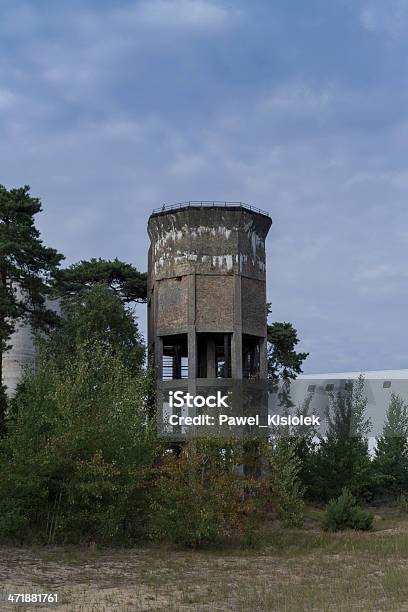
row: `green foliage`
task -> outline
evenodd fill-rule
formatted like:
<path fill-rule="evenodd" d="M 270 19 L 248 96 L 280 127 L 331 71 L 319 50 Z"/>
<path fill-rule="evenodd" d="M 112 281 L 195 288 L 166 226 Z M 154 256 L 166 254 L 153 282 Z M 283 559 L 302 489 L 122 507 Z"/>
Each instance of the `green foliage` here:
<path fill-rule="evenodd" d="M 2 382 L 1 366 L 3 353 L 9 348 L 8 341 L 17 321 L 25 319 L 29 321 L 33 328 L 45 328 L 56 321 L 54 313 L 46 307 L 45 298 L 50 291 L 50 283 L 63 256 L 53 249 L 45 247 L 40 238 L 40 234 L 34 223 L 34 216 L 41 211 L 41 203 L 39 199 L 30 196 L 28 186 L 8 190 L 0 184 L 0 386 Z M 0 404 L 0 428 L 3 427 L 5 405 L 4 392 Z"/>
<path fill-rule="evenodd" d="M 83 260 L 78 263 L 72 265 L 68 268 L 59 271 L 56 278 L 56 288 L 58 293 L 64 297 L 70 296 L 71 297 L 86 290 L 91 289 L 94 285 L 103 283 L 112 289 L 124 303 L 135 302 L 146 302 L 147 292 L 147 274 L 139 272 L 134 266 L 116 259 L 112 260 L 106 260 L 93 258 L 88 261 Z"/>
<path fill-rule="evenodd" d="M 143 362 L 144 350 L 133 312 L 129 307 L 123 304 L 119 296 L 109 287 L 101 283 L 97 283 L 88 290 L 80 292 L 70 299 L 63 299 L 61 306 L 61 316 L 58 327 L 51 331 L 46 338 L 40 342 L 43 351 L 47 351 L 56 363 L 61 365 L 78 350 L 83 350 L 87 345 L 92 351 L 95 343 L 103 350 L 118 356 L 123 363 L 134 373 L 140 371 Z"/>
<path fill-rule="evenodd" d="M 0 437 L 5 434 L 6 424 L 6 416 L 9 411 L 8 400 L 5 385 L 0 382 Z"/>
<path fill-rule="evenodd" d="M 48 354 L 42 355 L 37 371 L 27 373 L 14 401 L 13 419 L 7 436 L 0 444 L 0 535 L 1 539 L 37 540 L 45 542 L 87 541 L 91 540 L 105 542 L 133 541 L 143 535 L 145 515 L 146 485 L 149 478 L 148 470 L 161 452 L 154 428 L 150 425 L 144 410 L 146 392 L 144 376 L 133 377 L 119 357 L 101 349 L 100 345 L 90 343 L 65 360 L 64 367 L 57 367 Z"/>
<path fill-rule="evenodd" d="M 300 466 L 296 454 L 296 444 L 286 437 L 273 442 L 247 441 L 243 444 L 235 441 L 207 440 L 196 440 L 184 446 L 180 456 L 170 455 L 157 472 L 152 492 L 151 510 L 152 516 L 151 538 L 157 540 L 166 539 L 185 546 L 198 547 L 238 538 L 243 546 L 254 548 L 259 544 L 259 526 L 265 518 L 268 508 L 272 508 L 285 527 L 301 526 L 303 519 L 303 488 L 299 479 Z M 241 475 L 243 465 L 246 476 Z M 258 475 L 259 465 L 262 471 Z"/>
<path fill-rule="evenodd" d="M 34 223 L 34 216 L 41 211 L 41 203 L 39 199 L 30 196 L 28 186 L 8 190 L 0 184 L 0 331 L 1 349 L 5 350 L 7 341 L 16 321 L 21 318 L 29 318 L 31 323 L 35 326 L 47 322 L 52 313 L 45 308 L 45 297 L 50 291 L 49 285 L 63 256 L 53 249 L 45 247 L 40 238 L 40 234 Z"/>
<path fill-rule="evenodd" d="M 298 374 L 302 373 L 302 366 L 303 362 L 309 354 L 305 352 L 296 352 L 295 348 L 299 341 L 296 330 L 291 323 L 281 322 L 275 322 L 267 326 L 268 360 L 268 376 L 272 391 L 278 393 L 278 399 L 281 406 L 288 411 L 294 406 L 290 396 L 290 381 L 296 378 Z M 268 314 L 271 312 L 269 303 L 267 309 Z"/>
<path fill-rule="evenodd" d="M 386 420 L 383 429 L 383 437 L 388 438 L 397 437 L 408 438 L 408 405 L 401 397 L 393 393 L 392 392 L 390 403 L 387 410 Z"/>
<path fill-rule="evenodd" d="M 295 378 L 298 374 L 302 373 L 302 364 L 309 354 L 304 352 L 296 352 L 295 348 L 299 341 L 296 330 L 291 323 L 283 322 L 275 322 L 267 326 L 268 354 L 268 374 L 272 383 L 277 384 L 278 380 L 286 381 Z M 270 308 L 268 304 L 268 313 L 270 312 Z"/>
<path fill-rule="evenodd" d="M 316 449 L 316 443 L 317 431 L 313 425 L 305 425 L 304 419 L 312 414 L 311 407 L 313 394 L 309 393 L 303 401 L 295 410 L 287 408 L 284 412 L 285 415 L 293 415 L 304 421 L 296 425 L 289 425 L 277 428 L 276 433 L 284 434 L 290 441 L 295 453 L 299 467 L 299 479 L 304 486 L 307 492 L 308 487 L 312 481 L 314 468 L 314 461 Z"/>
<path fill-rule="evenodd" d="M 314 451 L 314 444 L 313 439 L 315 432 L 308 428 L 292 432 L 288 426 L 283 436 L 277 436 L 278 441 L 273 450 L 277 470 L 271 472 L 276 495 L 275 499 L 283 522 L 289 525 L 293 525 L 302 523 L 303 499 L 305 489 L 302 483 L 307 483 L 310 469 L 310 459 Z M 290 382 L 302 373 L 302 366 L 309 353 L 296 351 L 296 347 L 299 342 L 297 331 L 290 322 L 275 322 L 267 326 L 268 356 L 268 376 L 270 383 L 270 391 L 278 393 L 278 401 L 285 415 L 289 415 L 294 407 L 290 394 Z M 309 396 L 303 405 L 298 407 L 296 414 L 306 416 L 313 396 Z M 283 481 L 279 482 L 279 470 L 282 470 Z M 269 316 L 271 310 L 270 304 L 267 304 L 267 311 Z"/>
<path fill-rule="evenodd" d="M 303 500 L 305 490 L 299 477 L 301 469 L 301 464 L 297 454 L 297 447 L 299 440 L 288 437 L 279 437 L 272 441 L 269 447 L 269 451 L 266 455 L 268 458 L 268 470 L 267 470 L 272 504 L 279 518 L 285 527 L 294 527 L 301 526 L 303 522 L 304 501 Z"/>
<path fill-rule="evenodd" d="M 401 512 L 406 513 L 408 513 L 408 495 L 406 494 L 401 494 L 398 498 L 398 506 Z"/>
<path fill-rule="evenodd" d="M 314 458 L 315 470 L 310 490 L 312 497 L 319 500 L 326 501 L 338 495 L 344 486 L 348 486 L 355 495 L 364 498 L 369 497 L 373 479 L 373 475 L 367 440 L 356 438 L 339 437 L 339 438 L 330 437 L 322 440 Z"/>
<path fill-rule="evenodd" d="M 373 484 L 374 476 L 369 453 L 367 434 L 371 423 L 365 416 L 367 400 L 364 396 L 364 380 L 361 376 L 352 384 L 346 385 L 346 389 L 335 395 L 331 393 L 328 411 L 328 429 L 327 434 L 320 442 L 313 459 L 314 468 L 311 474 L 312 478 L 309 491 L 312 497 L 318 500 L 326 501 L 339 495 L 344 487 L 348 487 L 354 495 L 364 498 L 369 496 Z"/>
<path fill-rule="evenodd" d="M 323 521 L 323 529 L 327 531 L 335 531 L 347 529 L 362 530 L 371 530 L 373 522 L 373 514 L 358 506 L 355 498 L 348 488 L 344 488 L 337 499 L 333 499 L 328 503 Z"/>
<path fill-rule="evenodd" d="M 371 425 L 371 420 L 365 416 L 368 400 L 364 394 L 364 377 L 361 373 L 357 380 L 346 382 L 344 391 L 339 391 L 335 396 L 334 392 L 329 394 L 329 405 L 327 413 L 328 429 L 328 436 L 341 438 L 344 437 L 351 437 L 364 438 L 368 435 Z"/>
<path fill-rule="evenodd" d="M 0 538 L 29 541 L 54 542 L 76 541 L 131 542 L 145 535 L 147 512 L 147 490 L 151 478 L 150 469 L 162 452 L 162 443 L 157 439 L 155 426 L 147 414 L 147 400 L 151 384 L 149 376 L 141 372 L 143 348 L 132 312 L 112 289 L 104 284 L 98 283 L 62 302 L 62 311 L 58 326 L 39 338 L 40 359 L 36 372 L 27 372 L 11 405 L 8 436 L 0 446 Z"/>
<path fill-rule="evenodd" d="M 377 445 L 373 465 L 377 478 L 377 483 L 375 489 L 376 495 L 382 497 L 389 495 L 395 498 L 404 491 L 408 491 L 408 407 L 402 398 L 392 393 L 390 403 L 388 408 L 382 436 L 377 441 Z"/>
<path fill-rule="evenodd" d="M 185 445 L 178 457 L 173 454 L 169 455 L 158 471 L 153 484 L 150 508 L 152 519 L 150 537 L 155 540 L 168 540 L 178 544 L 190 547 L 199 547 L 222 542 L 223 540 L 245 533 L 247 539 L 249 533 L 245 529 L 249 522 L 249 517 L 254 517 L 256 498 L 253 493 L 256 483 L 240 476 L 238 472 L 239 463 L 242 459 L 242 453 L 236 445 L 212 440 L 196 440 Z"/>
<path fill-rule="evenodd" d="M 305 496 L 309 496 L 309 490 L 314 480 L 316 455 L 317 449 L 317 432 L 315 427 L 312 425 L 301 424 L 296 426 L 291 426 L 290 432 L 293 440 L 296 455 L 299 465 L 299 478 L 305 490 Z M 311 405 L 314 394 L 310 393 L 296 409 L 295 415 L 299 417 L 306 417 L 311 415 Z"/>
<path fill-rule="evenodd" d="M 315 475 L 315 467 L 317 444 L 316 440 L 317 434 L 315 427 L 312 425 L 306 425 L 303 423 L 296 425 L 277 426 L 271 429 L 272 435 L 278 438 L 286 439 L 291 446 L 295 455 L 296 463 L 298 467 L 298 478 L 303 486 L 304 494 L 307 495 L 310 487 L 313 486 Z M 311 403 L 313 398 L 313 394 L 309 393 L 302 403 L 298 405 L 296 409 L 290 408 L 287 404 L 282 414 L 300 417 L 304 418 L 311 415 Z"/>

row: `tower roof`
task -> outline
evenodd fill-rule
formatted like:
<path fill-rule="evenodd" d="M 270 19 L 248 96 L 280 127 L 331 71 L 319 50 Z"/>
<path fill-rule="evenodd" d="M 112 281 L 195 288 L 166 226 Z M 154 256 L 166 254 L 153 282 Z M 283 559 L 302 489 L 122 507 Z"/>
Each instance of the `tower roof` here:
<path fill-rule="evenodd" d="M 172 204 L 164 204 L 160 207 L 153 210 L 151 216 L 156 216 L 174 212 L 191 208 L 197 209 L 198 208 L 214 208 L 226 210 L 243 210 L 271 218 L 269 212 L 263 210 L 243 202 L 225 201 L 206 201 L 189 201 Z"/>

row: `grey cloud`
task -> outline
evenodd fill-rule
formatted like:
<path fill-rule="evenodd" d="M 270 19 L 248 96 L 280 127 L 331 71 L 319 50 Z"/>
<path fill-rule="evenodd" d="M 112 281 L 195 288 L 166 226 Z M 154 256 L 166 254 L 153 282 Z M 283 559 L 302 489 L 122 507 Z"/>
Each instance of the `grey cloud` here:
<path fill-rule="evenodd" d="M 408 235 L 406 144 L 407 140 L 406 88 L 402 83 L 396 96 L 390 93 L 384 83 L 364 89 L 359 82 L 336 82 L 329 74 L 317 81 L 303 68 L 302 76 L 287 75 L 254 81 L 249 73 L 238 91 L 224 86 L 229 74 L 224 65 L 217 73 L 219 55 L 209 58 L 213 45 L 200 54 L 192 44 L 177 46 L 179 35 L 167 39 L 150 14 L 149 35 L 133 3 L 126 12 L 115 7 L 101 12 L 85 9 L 53 20 L 60 36 L 50 40 L 36 35 L 14 69 L 10 60 L 0 82 L 1 129 L 0 156 L 3 182 L 10 186 L 30 182 L 34 194 L 43 197 L 44 212 L 39 221 L 45 242 L 66 252 L 68 263 L 93 256 L 120 257 L 145 270 L 147 246 L 146 222 L 151 209 L 162 204 L 191 199 L 243 200 L 270 211 L 274 221 L 268 240 L 268 284 L 274 319 L 292 321 L 299 330 L 303 349 L 311 352 L 306 372 L 392 368 L 406 366 L 405 308 L 407 293 L 405 265 Z M 206 31 L 232 27 L 222 16 L 236 13 L 222 1 L 194 5 L 208 11 Z M 206 22 L 195 13 L 174 15 L 168 29 L 188 31 Z M 161 82 L 186 81 L 186 69 L 192 81 L 181 90 L 160 88 Z M 36 14 L 28 13 L 25 28 L 39 28 Z M 154 4 L 166 12 L 172 2 Z M 198 55 L 193 65 L 186 51 Z M 186 97 L 195 86 L 194 97 Z"/>

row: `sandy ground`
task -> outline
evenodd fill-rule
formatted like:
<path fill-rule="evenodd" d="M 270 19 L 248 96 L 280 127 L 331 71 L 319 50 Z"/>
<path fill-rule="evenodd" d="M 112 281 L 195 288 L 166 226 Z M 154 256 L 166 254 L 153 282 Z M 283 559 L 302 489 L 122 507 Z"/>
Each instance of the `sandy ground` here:
<path fill-rule="evenodd" d="M 125 549 L 98 549 L 94 547 L 36 547 L 28 548 L 0 547 L 0 593 L 57 593 L 60 600 L 56 610 L 63 611 L 207 611 L 264 611 L 321 610 L 408 611 L 408 516 L 382 516 L 376 516 L 374 533 L 347 532 L 336 534 L 325 534 L 312 519 L 303 530 L 284 530 L 275 526 L 268 532 L 257 550 L 188 551 L 167 547 L 152 547 Z M 2 599 L 0 610 L 50 610 L 51 606 L 8 603 Z"/>

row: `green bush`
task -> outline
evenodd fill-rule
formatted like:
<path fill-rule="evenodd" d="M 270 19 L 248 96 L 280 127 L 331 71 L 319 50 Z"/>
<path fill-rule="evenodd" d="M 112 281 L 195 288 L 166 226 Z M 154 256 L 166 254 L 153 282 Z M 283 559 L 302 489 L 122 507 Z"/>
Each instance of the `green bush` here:
<path fill-rule="evenodd" d="M 256 483 L 242 477 L 237 469 L 240 461 L 240 454 L 238 448 L 216 441 L 196 440 L 185 445 L 180 455 L 169 455 L 157 471 L 156 478 L 152 480 L 152 490 L 150 506 L 150 538 L 157 541 L 165 540 L 188 547 L 201 547 L 240 537 L 248 538 L 248 531 L 251 531 L 251 540 L 254 539 L 254 521 L 257 501 L 255 488 Z"/>
<path fill-rule="evenodd" d="M 402 494 L 406 493 L 408 489 L 408 406 L 404 400 L 396 394 L 392 394 L 386 417 L 382 435 L 377 441 L 373 466 L 377 478 L 374 488 L 374 493 L 378 499 L 397 499 Z"/>
<path fill-rule="evenodd" d="M 401 512 L 406 513 L 408 513 L 408 496 L 405 494 L 401 494 L 398 499 L 398 506 Z"/>
<path fill-rule="evenodd" d="M 327 531 L 335 531 L 347 529 L 362 530 L 371 530 L 373 522 L 373 514 L 358 506 L 355 498 L 347 488 L 344 488 L 340 496 L 336 499 L 330 501 L 327 506 L 323 522 L 323 529 Z"/>
<path fill-rule="evenodd" d="M 301 467 L 300 460 L 297 455 L 297 445 L 301 440 L 288 437 L 282 437 L 276 439 L 266 450 L 266 454 L 269 458 L 267 471 L 269 484 L 269 495 L 271 503 L 278 517 L 282 522 L 285 527 L 299 527 L 303 524 L 304 504 L 303 498 L 305 490 L 300 480 L 299 475 Z"/>
<path fill-rule="evenodd" d="M 358 499 L 367 499 L 371 498 L 374 479 L 373 463 L 371 460 L 368 443 L 368 436 L 371 425 L 370 419 L 366 417 L 367 399 L 365 395 L 364 379 L 361 375 L 356 381 L 348 381 L 345 388 L 336 394 L 330 391 L 327 413 L 327 433 L 320 441 L 312 459 L 312 468 L 309 493 L 312 498 L 326 503 L 339 496 L 346 486 Z"/>
<path fill-rule="evenodd" d="M 47 543 L 95 541 L 102 542 L 133 542 L 144 534 L 149 470 L 162 451 L 153 424 L 149 423 L 145 413 L 146 383 L 144 375 L 133 376 L 119 357 L 96 344 L 78 351 L 59 368 L 48 356 L 43 357 L 36 371 L 27 374 L 14 400 L 13 417 L 9 424 L 7 437 L 0 442 L 0 536 L 2 540 L 38 541 Z"/>

